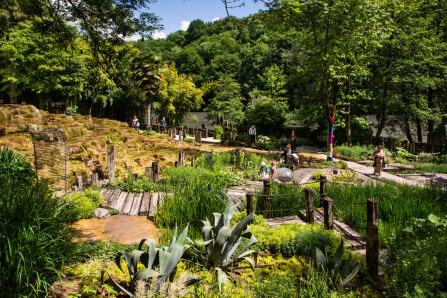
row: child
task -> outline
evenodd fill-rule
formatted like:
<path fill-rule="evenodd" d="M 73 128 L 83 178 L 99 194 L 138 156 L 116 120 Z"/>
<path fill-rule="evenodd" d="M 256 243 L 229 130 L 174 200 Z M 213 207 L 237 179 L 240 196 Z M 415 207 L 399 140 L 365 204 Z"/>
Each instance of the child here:
<path fill-rule="evenodd" d="M 272 162 L 271 171 L 271 175 L 272 179 L 274 179 L 276 175 L 277 167 L 276 160 L 273 160 Z"/>
<path fill-rule="evenodd" d="M 261 173 L 261 180 L 266 180 L 270 178 L 269 175 L 268 171 L 268 167 L 265 164 L 265 162 L 262 162 L 261 165 L 260 169 Z"/>

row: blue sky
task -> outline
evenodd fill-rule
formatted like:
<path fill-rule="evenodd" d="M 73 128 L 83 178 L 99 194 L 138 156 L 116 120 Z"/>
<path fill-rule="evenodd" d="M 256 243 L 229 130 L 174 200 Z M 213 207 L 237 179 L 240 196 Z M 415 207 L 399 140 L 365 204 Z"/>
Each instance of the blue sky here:
<path fill-rule="evenodd" d="M 151 12 L 162 18 L 161 22 L 164 26 L 164 30 L 160 32 L 155 32 L 153 35 L 154 38 L 161 38 L 165 37 L 169 34 L 178 30 L 186 30 L 190 22 L 196 19 L 200 19 L 205 22 L 210 22 L 218 18 L 226 18 L 226 13 L 224 5 L 221 0 L 158 0 L 157 2 L 150 4 L 150 8 L 149 12 Z M 238 17 L 245 17 L 258 11 L 265 8 L 263 3 L 259 1 L 258 3 L 254 4 L 252 0 L 244 0 L 240 3 L 245 2 L 245 6 L 243 7 L 235 8 L 230 10 L 230 15 Z"/>

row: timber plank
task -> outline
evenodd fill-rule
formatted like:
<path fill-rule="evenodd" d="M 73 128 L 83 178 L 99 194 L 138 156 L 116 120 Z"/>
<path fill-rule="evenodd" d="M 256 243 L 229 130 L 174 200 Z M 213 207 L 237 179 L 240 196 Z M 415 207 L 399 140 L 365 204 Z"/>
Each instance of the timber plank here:
<path fill-rule="evenodd" d="M 143 194 L 141 206 L 139 211 L 139 215 L 147 216 L 149 208 L 150 200 L 151 196 L 150 193 L 146 192 L 143 193 Z"/>
<path fill-rule="evenodd" d="M 151 220 L 152 220 L 155 218 L 155 214 L 158 202 L 159 194 L 160 193 L 152 193 L 150 202 L 149 209 L 147 217 Z"/>
<path fill-rule="evenodd" d="M 133 200 L 134 198 L 134 194 L 132 193 L 128 193 L 128 194 L 125 201 L 123 208 L 120 214 L 127 215 L 129 215 L 131 207 L 132 207 Z"/>
<path fill-rule="evenodd" d="M 103 196 L 104 196 L 103 206 L 104 204 L 104 206 L 108 206 L 108 204 L 112 195 L 113 195 L 114 191 L 113 189 L 106 189 L 106 191 Z"/>
<path fill-rule="evenodd" d="M 238 196 L 234 196 L 233 199 L 233 204 L 236 205 L 237 205 L 237 209 L 239 212 L 245 210 L 245 207 L 242 201 Z"/>
<path fill-rule="evenodd" d="M 117 210 L 120 214 L 122 210 L 127 196 L 129 194 L 126 192 L 121 192 L 121 193 L 117 201 L 116 202 L 115 206 L 113 208 Z"/>
<path fill-rule="evenodd" d="M 140 207 L 142 202 L 143 193 L 137 193 L 139 194 L 135 194 L 134 197 L 133 203 L 130 210 L 129 215 L 134 216 L 138 216 L 139 214 Z"/>
<path fill-rule="evenodd" d="M 104 195 L 108 189 L 107 188 L 103 188 L 100 190 L 100 193 L 103 197 Z"/>
<path fill-rule="evenodd" d="M 114 207 L 118 198 L 122 191 L 118 189 L 117 189 L 113 191 L 113 193 L 110 198 L 108 202 L 108 206 L 111 208 L 115 208 Z"/>

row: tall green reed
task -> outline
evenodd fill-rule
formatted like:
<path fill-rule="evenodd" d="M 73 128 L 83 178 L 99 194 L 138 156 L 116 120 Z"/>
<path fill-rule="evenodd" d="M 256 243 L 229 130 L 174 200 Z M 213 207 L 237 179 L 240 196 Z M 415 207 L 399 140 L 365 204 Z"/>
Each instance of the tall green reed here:
<path fill-rule="evenodd" d="M 337 196 L 349 201 L 366 203 L 368 199 L 378 200 L 379 236 L 381 240 L 391 235 L 392 231 L 403 229 L 410 223 L 413 218 L 425 218 L 430 214 L 434 214 L 438 216 L 443 216 L 447 211 L 447 190 L 439 187 L 431 186 L 422 187 L 398 184 L 392 182 L 380 184 L 354 184 L 356 185 L 331 183 L 329 186 L 328 196 L 333 199 L 336 203 L 353 212 L 355 216 L 339 207 L 338 209 L 346 220 L 358 227 L 365 227 L 367 224 L 356 216 L 366 219 L 366 205 L 357 205 L 342 201 Z M 358 231 L 365 234 L 365 230 L 363 229 Z M 332 195 L 333 190 L 336 195 Z"/>
<path fill-rule="evenodd" d="M 69 225 L 63 222 L 65 217 L 62 211 L 63 209 L 58 202 L 52 195 L 50 188 L 41 180 L 39 184 L 39 191 L 36 191 L 35 177 L 33 171 L 23 171 L 30 168 L 24 164 L 24 159 L 22 154 L 16 152 L 8 155 L 8 159 L 0 158 L 1 169 L 7 168 L 15 179 L 10 179 L 4 176 L 0 180 L 0 293 L 6 297 L 27 296 L 45 296 L 48 292 L 51 283 L 57 278 L 59 268 L 66 262 L 70 260 L 73 246 L 71 240 L 74 234 Z"/>

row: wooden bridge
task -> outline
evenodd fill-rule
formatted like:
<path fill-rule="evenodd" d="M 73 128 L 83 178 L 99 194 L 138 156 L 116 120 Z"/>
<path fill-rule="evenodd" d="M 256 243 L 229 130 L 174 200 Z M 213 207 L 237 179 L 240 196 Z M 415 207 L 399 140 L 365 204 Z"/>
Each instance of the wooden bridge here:
<path fill-rule="evenodd" d="M 100 207 L 117 210 L 119 214 L 123 215 L 138 216 L 147 216 L 147 219 L 154 220 L 156 216 L 156 211 L 157 207 L 162 205 L 165 197 L 173 196 L 173 194 L 160 192 L 148 193 L 150 192 L 136 193 L 126 192 L 119 189 L 112 189 L 102 188 L 100 193 L 104 196 L 104 200 Z M 241 211 L 245 209 L 245 207 L 242 202 L 238 197 L 233 197 L 233 203 L 238 205 L 237 211 Z"/>

